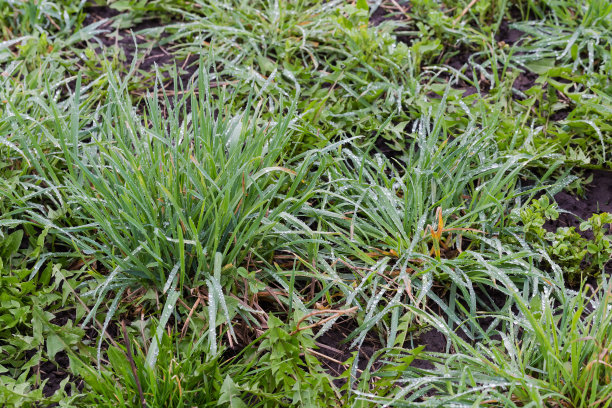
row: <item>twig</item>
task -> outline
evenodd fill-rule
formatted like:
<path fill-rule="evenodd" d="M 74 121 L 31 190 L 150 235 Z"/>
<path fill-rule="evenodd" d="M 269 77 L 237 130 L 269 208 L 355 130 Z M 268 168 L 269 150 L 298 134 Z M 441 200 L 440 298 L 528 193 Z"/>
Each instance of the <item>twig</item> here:
<path fill-rule="evenodd" d="M 337 354 L 341 354 L 344 353 L 340 350 L 331 346 L 327 345 L 323 343 L 317 342 L 315 340 L 315 345 L 320 348 L 323 348 L 333 352 Z"/>
<path fill-rule="evenodd" d="M 306 349 L 308 352 L 318 357 L 326 359 L 335 363 L 346 369 L 348 368 L 348 366 L 342 362 L 338 360 L 324 354 L 311 349 Z M 363 371 L 357 368 L 357 372 L 362 373 Z"/>
<path fill-rule="evenodd" d="M 288 293 L 282 290 L 276 290 L 269 287 L 268 287 L 263 291 L 258 292 L 254 295 L 258 300 L 260 297 L 267 298 L 273 298 L 285 311 L 286 309 L 284 305 L 280 300 L 278 297 L 278 295 L 284 296 L 288 296 Z"/>
<path fill-rule="evenodd" d="M 398 10 L 405 16 L 407 20 L 411 20 L 412 19 L 407 10 L 403 7 L 395 0 L 391 0 L 391 1 Z"/>
<path fill-rule="evenodd" d="M 254 309 L 256 312 L 255 317 L 259 320 L 262 327 L 266 327 L 267 329 L 268 314 L 256 303 L 252 303 L 252 305 L 250 305 L 246 302 L 235 295 L 234 294 L 230 294 L 230 296 L 236 299 L 240 304 L 249 309 Z"/>
<path fill-rule="evenodd" d="M 309 313 L 301 318 L 298 322 L 294 331 L 290 333 L 291 336 L 301 331 L 316 327 L 325 323 L 337 317 L 355 312 L 359 307 L 355 306 L 348 309 L 340 310 L 328 309 L 330 310 L 317 310 Z M 331 314 L 333 315 L 320 321 L 312 324 L 305 327 L 300 327 L 300 324 L 306 319 L 319 314 Z"/>
<path fill-rule="evenodd" d="M 188 316 L 185 321 L 185 322 L 181 331 L 181 338 L 185 338 L 184 337 L 187 331 L 188 325 L 192 316 L 193 313 L 199 304 L 202 298 L 198 296 L 194 305 L 190 310 Z"/>
<path fill-rule="evenodd" d="M 186 65 L 187 65 L 188 62 L 190 57 L 191 57 L 191 53 L 190 51 L 185 59 L 184 63 L 182 64 L 181 69 L 184 70 Z"/>
<path fill-rule="evenodd" d="M 48 14 L 44 13 L 45 17 L 47 17 L 48 21 L 50 21 L 53 26 L 59 31 L 61 31 L 61 29 L 60 27 Z"/>
<path fill-rule="evenodd" d="M 128 336 L 125 321 L 123 319 L 121 323 L 124 341 L 126 348 L 126 354 L 131 366 L 132 371 L 137 387 L 139 394 L 142 408 L 147 408 L 146 402 L 139 379 L 137 372 L 137 370 L 132 354 Z"/>
<path fill-rule="evenodd" d="M 457 24 L 461 19 L 471 8 L 478 0 L 472 0 L 461 13 L 458 17 L 454 20 L 453 25 Z"/>

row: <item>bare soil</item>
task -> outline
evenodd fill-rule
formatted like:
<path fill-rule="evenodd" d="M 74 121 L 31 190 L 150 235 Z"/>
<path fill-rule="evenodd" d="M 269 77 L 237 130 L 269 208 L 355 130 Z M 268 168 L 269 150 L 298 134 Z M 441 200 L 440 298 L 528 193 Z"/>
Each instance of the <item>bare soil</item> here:
<path fill-rule="evenodd" d="M 612 213 L 612 171 L 599 170 L 595 170 L 589 173 L 593 176 L 592 182 L 585 187 L 586 193 L 584 197 L 577 197 L 567 192 L 563 191 L 559 193 L 554 197 L 560 208 L 566 212 L 561 213 L 558 220 L 546 223 L 546 229 L 553 230 L 560 227 L 575 227 L 577 231 L 581 232 L 579 228 L 580 223 L 589 218 L 594 214 L 598 214 L 604 212 Z"/>
<path fill-rule="evenodd" d="M 112 22 L 111 18 L 121 14 L 108 6 L 97 6 L 87 8 L 88 14 L 83 24 L 89 24 L 106 19 L 110 19 L 100 27 L 108 31 L 96 37 L 105 48 L 118 47 L 123 53 L 125 57 L 124 63 L 127 70 L 135 58 L 137 69 L 143 72 L 154 73 L 155 66 L 161 68 L 171 66 L 179 67 L 179 88 L 183 89 L 189 80 L 197 70 L 198 55 L 191 55 L 186 58 L 178 58 L 162 46 L 163 40 L 168 35 L 162 32 L 158 38 L 148 37 L 138 33 L 144 30 L 162 27 L 166 24 L 159 19 L 147 19 L 135 25 L 129 29 L 116 29 L 111 26 Z M 170 81 L 165 81 L 164 88 L 168 91 L 179 91 L 174 89 L 174 84 Z M 152 90 L 155 84 L 149 79 L 148 88 Z M 166 73 L 162 69 L 162 74 Z"/>

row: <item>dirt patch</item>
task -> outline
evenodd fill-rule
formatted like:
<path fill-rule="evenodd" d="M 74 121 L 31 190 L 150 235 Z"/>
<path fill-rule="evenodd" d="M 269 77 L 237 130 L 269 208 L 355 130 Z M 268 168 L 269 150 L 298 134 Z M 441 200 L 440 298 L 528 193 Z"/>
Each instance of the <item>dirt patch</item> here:
<path fill-rule="evenodd" d="M 528 72 L 521 72 L 518 76 L 513 83 L 513 88 L 517 90 L 522 92 L 526 91 L 532 87 L 533 87 L 538 77 L 538 75 L 532 72 L 526 71 Z"/>
<path fill-rule="evenodd" d="M 85 19 L 84 24 L 91 24 L 106 19 L 108 20 L 98 28 L 108 31 L 95 37 L 104 47 L 109 48 L 116 46 L 123 50 L 127 61 L 128 65 L 136 55 L 137 45 L 139 50 L 146 49 L 150 40 L 136 33 L 144 29 L 157 27 L 161 25 L 161 21 L 157 20 L 150 20 L 134 26 L 129 30 L 125 29 L 119 30 L 112 28 L 113 18 L 119 15 L 117 11 L 105 6 L 100 7 L 92 7 L 87 9 L 88 14 Z M 146 67 L 152 64 L 146 61 L 153 55 L 159 58 L 163 55 L 167 56 L 157 47 L 145 55 L 141 62 Z M 134 37 L 131 36 L 134 32 Z"/>
<path fill-rule="evenodd" d="M 383 1 L 370 16 L 369 21 L 370 25 L 377 26 L 384 22 L 389 20 L 402 21 L 406 21 L 410 18 L 407 15 L 410 8 L 411 7 L 408 1 L 402 0 L 397 1 Z"/>
<path fill-rule="evenodd" d="M 471 70 L 469 62 L 470 57 L 473 53 L 473 51 L 464 47 L 459 47 L 453 51 L 451 50 L 452 53 L 444 63 L 458 71 L 462 71 L 465 67 L 466 69 L 464 73 L 467 77 L 471 77 Z"/>
<path fill-rule="evenodd" d="M 564 227 L 574 227 L 577 232 L 587 239 L 592 239 L 594 234 L 589 230 L 585 231 L 581 231 L 579 227 L 580 223 L 595 214 L 606 212 L 612 214 L 612 171 L 599 170 L 595 170 L 586 174 L 593 176 L 592 182 L 585 188 L 586 192 L 585 197 L 577 197 L 567 192 L 563 191 L 559 193 L 554 197 L 560 209 L 567 211 L 559 214 L 559 218 L 554 221 L 547 221 L 544 226 L 546 230 L 554 232 L 557 228 Z M 608 262 L 605 267 L 604 273 L 612 275 L 612 262 Z M 592 277 L 586 281 L 594 287 L 597 287 L 597 280 Z"/>
<path fill-rule="evenodd" d="M 343 364 L 352 356 L 353 351 L 359 351 L 359 356 L 358 369 L 364 370 L 374 353 L 382 348 L 380 342 L 369 334 L 359 348 L 350 348 L 350 341 L 344 341 L 358 326 L 354 319 L 345 318 L 347 319 L 340 319 L 332 328 L 316 338 L 316 344 L 319 348 L 316 352 L 322 354 L 317 358 L 333 377 L 337 377 L 351 367 L 347 364 Z M 333 380 L 338 387 L 342 385 L 347 381 L 344 379 Z"/>
<path fill-rule="evenodd" d="M 43 388 L 43 394 L 46 398 L 52 396 L 60 387 L 60 383 L 66 378 L 71 377 L 68 370 L 69 366 L 69 360 L 65 350 L 57 353 L 53 361 L 48 360 L 40 363 L 37 368 L 33 370 L 32 374 L 39 376 L 41 383 L 46 380 L 46 382 Z M 63 326 L 70 320 L 74 320 L 77 312 L 73 309 L 56 312 L 55 318 L 49 322 L 58 326 Z"/>
<path fill-rule="evenodd" d="M 173 81 L 169 81 L 170 76 L 166 70 L 160 69 L 165 78 L 164 83 L 164 88 L 172 94 L 181 91 L 198 68 L 197 62 L 200 56 L 188 56 L 184 58 L 177 57 L 160 44 L 169 35 L 162 30 L 158 37 L 146 36 L 138 33 L 146 29 L 161 28 L 167 24 L 156 18 L 144 20 L 129 29 L 112 29 L 113 18 L 117 17 L 120 13 L 106 6 L 86 8 L 87 14 L 84 24 L 90 24 L 105 19 L 109 19 L 98 28 L 107 30 L 107 32 L 97 35 L 96 39 L 98 43 L 97 52 L 103 52 L 103 48 L 119 47 L 125 57 L 124 63 L 127 70 L 136 58 L 136 68 L 142 73 L 154 74 L 155 66 L 162 67 L 177 66 L 179 82 L 176 91 Z M 144 96 L 147 90 L 154 89 L 154 77 L 143 76 L 142 88 L 134 91 L 137 96 Z"/>
<path fill-rule="evenodd" d="M 55 314 L 55 317 L 49 322 L 51 323 L 58 326 L 63 326 L 69 321 L 74 321 L 76 318 L 76 309 L 70 309 L 66 310 L 60 311 Z"/>
<path fill-rule="evenodd" d="M 479 63 L 473 56 L 475 51 L 467 44 L 461 43 L 456 46 L 445 45 L 445 52 L 440 55 L 436 63 L 445 65 L 459 72 L 467 78 L 471 83 L 460 78 L 452 88 L 464 91 L 463 98 L 478 93 L 478 88 L 471 84 L 478 80 L 479 89 L 481 93 L 486 94 L 486 90 L 489 86 L 489 80 L 481 73 L 474 75 L 473 63 Z M 519 30 L 512 28 L 507 20 L 503 20 L 495 36 L 495 38 L 500 47 L 517 45 L 521 43 L 525 33 Z M 538 75 L 531 72 L 520 72 L 513 84 L 513 88 L 522 92 L 531 88 L 536 82 Z M 447 72 L 441 74 L 439 77 L 447 82 L 455 75 Z"/>
<path fill-rule="evenodd" d="M 578 232 L 580 223 L 589 218 L 594 214 L 605 212 L 612 213 L 612 171 L 596 170 L 589 173 L 593 176 L 592 182 L 585 188 L 586 192 L 585 197 L 581 198 L 575 196 L 565 191 L 559 193 L 554 197 L 559 207 L 568 212 L 560 214 L 558 219 L 554 221 L 550 221 L 545 224 L 545 228 L 550 231 L 553 231 L 560 227 L 575 227 Z"/>
<path fill-rule="evenodd" d="M 56 354 L 54 360 L 48 360 L 40 363 L 38 371 L 41 382 L 47 380 L 43 390 L 43 394 L 46 398 L 52 396 L 60 387 L 61 382 L 66 378 L 70 378 L 68 385 L 77 389 L 73 388 L 73 392 L 82 390 L 84 385 L 82 380 L 72 375 L 69 368 L 70 364 L 68 355 L 64 350 Z M 55 317 L 49 322 L 55 325 L 62 327 L 70 321 L 76 326 L 76 309 L 67 309 L 56 313 Z M 92 344 L 96 344 L 99 339 L 99 331 L 90 324 L 85 330 L 85 336 L 83 340 L 87 340 Z M 106 330 L 115 340 L 119 334 L 117 326 L 112 323 Z M 102 345 L 102 349 L 106 350 L 108 346 L 106 340 Z"/>
<path fill-rule="evenodd" d="M 493 287 L 488 286 L 474 285 L 474 292 L 477 300 L 476 311 L 477 322 L 484 331 L 489 333 L 490 338 L 494 340 L 501 340 L 500 336 L 494 332 L 497 326 L 493 326 L 495 318 L 489 315 L 482 315 L 478 312 L 492 313 L 493 314 L 503 308 L 508 300 L 508 296 L 500 290 Z M 405 343 L 404 347 L 409 349 L 424 345 L 424 353 L 446 353 L 448 341 L 447 336 L 433 327 L 428 326 L 417 334 L 412 335 Z M 459 338 L 467 343 L 474 345 L 483 339 L 473 332 L 471 337 L 466 331 L 469 323 L 460 327 L 454 326 L 453 329 L 455 333 Z M 434 286 L 433 291 L 439 297 L 448 305 L 451 301 L 463 303 L 463 308 L 468 310 L 469 306 L 465 300 L 458 298 L 451 300 L 450 293 L 445 286 L 439 287 Z M 430 360 L 420 359 L 415 359 L 411 365 L 416 368 L 429 370 L 434 369 L 434 365 Z M 435 313 L 441 317 L 447 316 L 439 305 L 435 304 L 432 308 Z M 452 355 L 456 351 L 451 343 L 449 351 Z M 514 312 L 518 311 L 513 307 Z"/>
<path fill-rule="evenodd" d="M 461 77 L 457 78 L 456 82 L 452 87 L 457 90 L 464 90 L 462 97 L 465 97 L 479 93 L 479 89 L 472 84 L 478 82 L 480 93 L 487 94 L 486 89 L 488 89 L 488 81 L 481 75 L 479 81 L 474 75 L 474 71 L 471 58 L 475 52 L 462 44 L 454 49 L 448 46 L 448 52 L 440 55 L 436 63 L 445 65 L 460 73 L 468 79 L 467 81 Z M 456 74 L 448 71 L 440 73 L 439 78 L 448 83 L 455 78 Z"/>
<path fill-rule="evenodd" d="M 120 13 L 119 11 L 108 6 L 90 6 L 86 7 L 85 11 L 87 14 L 84 20 L 84 25 L 87 25 L 93 23 L 102 19 L 110 19 L 119 15 Z"/>
<path fill-rule="evenodd" d="M 46 361 L 40 365 L 40 373 L 41 381 L 48 380 L 43 389 L 43 395 L 50 398 L 60 387 L 60 383 L 66 378 L 71 377 L 68 371 L 69 365 L 69 360 L 67 354 L 62 351 L 57 354 L 54 361 Z"/>
<path fill-rule="evenodd" d="M 445 335 L 439 331 L 433 328 L 429 328 L 415 339 L 410 340 L 404 347 L 409 348 L 414 348 L 423 345 L 425 353 L 446 353 L 447 339 Z M 431 361 L 422 359 L 415 359 L 411 365 L 413 367 L 426 370 L 430 370 L 435 368 L 433 363 Z"/>
<path fill-rule="evenodd" d="M 573 110 L 572 108 L 565 108 L 560 110 L 553 113 L 549 118 L 552 121 L 562 121 L 566 119 L 567 117 Z"/>
<path fill-rule="evenodd" d="M 509 27 L 509 24 L 507 20 L 503 20 L 501 23 L 497 33 L 495 37 L 495 40 L 500 43 L 502 42 L 509 45 L 519 44 L 521 40 L 525 33 L 519 30 Z"/>
<path fill-rule="evenodd" d="M 383 155 L 393 163 L 397 163 L 400 159 L 405 153 L 397 149 L 392 148 L 390 145 L 391 142 L 386 139 L 382 137 L 375 138 L 374 147 L 376 148 L 372 150 L 372 153 L 380 153 Z M 410 131 L 406 131 L 406 136 L 404 141 L 408 144 L 412 138 Z M 372 132 L 371 137 L 372 139 L 376 136 L 375 132 Z M 409 124 L 405 129 L 411 129 L 412 124 Z M 400 166 L 398 169 L 402 168 Z"/>

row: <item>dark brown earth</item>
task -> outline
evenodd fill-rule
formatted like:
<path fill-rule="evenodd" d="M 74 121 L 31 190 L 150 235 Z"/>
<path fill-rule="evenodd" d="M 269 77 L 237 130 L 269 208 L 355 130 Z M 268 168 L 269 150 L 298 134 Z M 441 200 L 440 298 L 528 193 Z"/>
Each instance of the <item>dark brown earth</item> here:
<path fill-rule="evenodd" d="M 498 31 L 495 37 L 496 41 L 506 43 L 504 44 L 513 45 L 519 43 L 524 34 L 522 31 L 510 27 L 508 22 L 505 18 L 501 23 L 499 27 Z"/>
<path fill-rule="evenodd" d="M 472 63 L 477 61 L 471 61 L 474 52 L 464 44 L 457 45 L 454 51 L 452 46 L 448 44 L 444 47 L 452 53 L 449 55 L 441 55 L 438 61 L 460 72 L 464 75 L 473 83 L 477 80 L 474 75 Z M 524 35 L 522 31 L 510 27 L 508 22 L 505 18 L 501 23 L 499 28 L 495 36 L 495 39 L 500 47 L 519 45 Z M 529 89 L 534 85 L 538 75 L 528 71 L 520 70 L 513 84 L 513 88 L 519 91 L 523 92 Z M 459 79 L 453 87 L 456 89 L 464 90 L 463 96 L 465 97 L 478 93 L 478 88 L 463 79 Z M 481 94 L 486 93 L 488 88 L 488 82 L 482 77 L 478 79 Z M 455 74 L 447 73 L 443 73 L 440 77 L 448 82 Z M 398 40 L 403 41 L 399 37 Z"/>
<path fill-rule="evenodd" d="M 117 46 L 125 52 L 126 62 L 129 64 L 136 55 L 136 48 L 131 34 L 134 33 L 136 43 L 140 50 L 150 48 L 149 41 L 144 37 L 137 34 L 140 31 L 149 28 L 154 28 L 161 25 L 161 21 L 157 19 L 148 20 L 137 25 L 130 29 L 117 30 L 111 26 L 113 22 L 112 18 L 117 16 L 121 13 L 107 6 L 96 6 L 87 9 L 88 14 L 84 21 L 85 26 L 105 19 L 109 20 L 99 27 L 108 31 L 96 37 L 102 44 L 105 48 L 111 48 Z M 140 63 L 140 67 L 145 70 L 150 69 L 155 61 L 159 65 L 171 62 L 173 59 L 171 55 L 154 46 L 144 57 Z"/>
<path fill-rule="evenodd" d="M 560 227 L 575 227 L 579 232 L 579 226 L 581 222 L 589 218 L 594 214 L 605 212 L 612 213 L 612 171 L 595 170 L 586 174 L 593 176 L 592 182 L 585 188 L 586 192 L 583 198 L 577 197 L 567 192 L 563 191 L 559 193 L 554 197 L 559 207 L 567 212 L 560 214 L 558 220 L 549 222 L 544 226 L 550 230 L 554 230 Z"/>
<path fill-rule="evenodd" d="M 528 72 L 522 71 L 516 79 L 513 84 L 513 88 L 522 92 L 527 90 L 534 86 L 537 79 L 538 75 L 532 72 Z"/>
<path fill-rule="evenodd" d="M 550 116 L 550 120 L 556 122 L 565 120 L 570 113 L 571 113 L 572 109 L 568 108 L 565 108 L 558 111 L 557 111 Z"/>
<path fill-rule="evenodd" d="M 319 360 L 332 376 L 338 376 L 351 367 L 344 363 L 351 357 L 353 352 L 358 350 L 350 348 L 350 341 L 344 341 L 358 326 L 354 319 L 344 318 L 340 318 L 334 326 L 320 336 L 315 339 L 316 344 L 319 348 L 315 351 L 325 356 L 318 356 Z M 359 370 L 364 370 L 373 354 L 382 348 L 380 342 L 369 334 L 359 349 L 359 357 L 358 366 Z M 335 383 L 338 387 L 347 382 L 343 379 L 337 379 Z"/>
<path fill-rule="evenodd" d="M 43 395 L 48 397 L 54 394 L 60 387 L 60 383 L 66 378 L 71 377 L 68 371 L 69 365 L 68 357 L 65 351 L 61 351 L 56 354 L 54 361 L 45 361 L 40 364 L 39 370 L 41 381 L 47 380 L 43 389 Z M 69 320 L 74 321 L 76 314 L 75 310 L 71 309 L 57 312 L 54 319 L 50 323 L 59 326 L 64 326 Z"/>
<path fill-rule="evenodd" d="M 123 62 L 128 70 L 134 58 L 136 61 L 136 68 L 142 72 L 154 73 L 155 66 L 161 68 L 175 65 L 179 70 L 179 89 L 175 90 L 172 81 L 165 81 L 164 88 L 168 91 L 179 91 L 184 88 L 188 81 L 198 69 L 196 62 L 200 57 L 192 54 L 186 58 L 177 58 L 162 46 L 163 40 L 168 35 L 162 32 L 159 38 L 146 37 L 138 32 L 148 29 L 161 27 L 167 24 L 156 18 L 146 19 L 129 29 L 116 29 L 112 27 L 113 18 L 121 13 L 107 6 L 87 7 L 88 14 L 84 21 L 85 25 L 108 19 L 100 28 L 108 31 L 96 37 L 103 47 L 108 48 L 118 47 L 123 53 L 126 58 Z M 153 78 L 142 78 L 147 81 L 147 86 L 151 91 L 154 86 Z M 169 77 L 166 72 L 162 70 L 162 76 Z"/>
<path fill-rule="evenodd" d="M 443 333 L 433 327 L 428 327 L 417 336 L 406 341 L 404 347 L 411 349 L 423 345 L 425 354 L 432 353 L 447 353 L 448 339 Z M 507 295 L 497 289 L 490 287 L 475 287 L 474 290 L 476 297 L 480 302 L 477 306 L 477 311 L 482 312 L 493 313 L 498 311 L 504 306 L 507 301 Z M 461 328 L 456 327 L 454 328 L 456 335 L 464 341 L 473 345 L 479 341 L 478 339 L 471 340 L 469 335 Z M 445 286 L 433 289 L 437 296 L 441 298 L 447 305 L 451 301 L 448 291 Z M 432 362 L 424 359 L 415 359 L 411 365 L 414 367 L 424 369 L 430 369 L 434 368 Z M 490 325 L 495 321 L 492 317 L 481 317 L 478 324 L 486 331 L 496 329 Z M 443 316 L 444 312 L 437 304 L 433 310 L 439 315 Z M 491 334 L 491 338 L 498 338 L 498 334 Z M 449 351 L 453 354 L 455 351 L 452 346 Z M 467 308 L 466 302 L 462 302 L 464 307 Z"/>
<path fill-rule="evenodd" d="M 403 0 L 399 0 L 394 3 L 390 2 L 384 2 L 378 6 L 375 10 L 370 16 L 369 21 L 370 25 L 375 26 L 379 25 L 385 21 L 392 20 L 397 20 L 399 21 L 408 19 L 407 14 L 411 7 L 409 1 Z"/>
<path fill-rule="evenodd" d="M 66 378 L 71 377 L 67 371 L 69 364 L 69 360 L 66 352 L 63 351 L 56 354 L 54 361 L 46 361 L 40 365 L 40 375 L 42 380 L 48 380 L 43 389 L 43 395 L 48 397 L 54 394 L 60 387 L 60 383 Z"/>
<path fill-rule="evenodd" d="M 549 231 L 554 231 L 558 228 L 563 227 L 574 227 L 577 232 L 587 239 L 593 239 L 591 230 L 581 231 L 579 227 L 581 222 L 590 218 L 593 214 L 597 214 L 605 212 L 612 214 L 612 171 L 598 170 L 587 172 L 586 177 L 593 176 L 592 183 L 585 187 L 586 192 L 584 197 L 578 197 L 567 192 L 563 191 L 557 194 L 554 198 L 561 210 L 558 219 L 554 221 L 547 221 L 544 227 Z M 609 261 L 605 266 L 604 273 L 612 276 L 612 261 Z M 598 283 L 596 277 L 589 277 L 587 283 L 593 287 L 597 287 Z M 610 233 L 612 233 L 612 225 L 609 225 Z"/>
<path fill-rule="evenodd" d="M 422 345 L 425 346 L 423 352 L 428 353 L 446 353 L 447 339 L 443 333 L 434 328 L 428 328 L 421 334 L 417 338 L 409 340 L 405 346 L 407 348 L 412 349 Z M 415 359 L 411 365 L 413 367 L 428 370 L 433 369 L 434 365 L 431 361 L 423 359 Z"/>
<path fill-rule="evenodd" d="M 53 361 L 45 361 L 40 364 L 40 375 L 41 381 L 48 380 L 43 389 L 43 395 L 50 398 L 60 387 L 61 382 L 67 378 L 71 378 L 69 384 L 76 385 L 77 389 L 81 390 L 83 386 L 83 382 L 70 374 L 69 371 L 69 359 L 65 350 L 57 353 Z M 55 317 L 49 322 L 57 326 L 62 327 L 71 321 L 74 327 L 79 324 L 76 321 L 76 309 L 67 309 L 55 313 Z M 98 332 L 93 326 L 85 329 L 85 338 L 94 344 L 98 339 Z M 116 337 L 118 333 L 116 326 L 110 326 L 107 330 L 112 336 Z"/>

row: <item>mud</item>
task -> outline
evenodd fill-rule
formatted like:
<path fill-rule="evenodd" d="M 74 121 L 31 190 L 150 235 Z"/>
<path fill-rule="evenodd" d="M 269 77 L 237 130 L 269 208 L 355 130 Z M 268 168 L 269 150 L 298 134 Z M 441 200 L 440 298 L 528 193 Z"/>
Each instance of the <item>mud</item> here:
<path fill-rule="evenodd" d="M 165 79 L 164 88 L 168 91 L 179 91 L 185 88 L 188 81 L 198 69 L 196 62 L 200 56 L 189 56 L 185 59 L 178 58 L 162 46 L 163 41 L 168 35 L 162 31 L 158 38 L 140 34 L 143 30 L 162 27 L 169 24 L 158 19 L 146 19 L 130 28 L 118 30 L 112 27 L 112 18 L 120 14 L 106 5 L 87 8 L 88 14 L 83 24 L 89 24 L 109 18 L 100 28 L 108 31 L 95 37 L 104 48 L 110 48 L 117 47 L 122 51 L 125 58 L 123 62 L 127 72 L 135 58 L 137 69 L 144 73 L 154 73 L 155 66 L 161 68 L 171 66 L 176 66 L 179 72 L 179 82 L 176 90 L 173 82 L 167 80 L 170 76 L 162 70 Z M 154 78 L 142 78 L 147 81 L 146 86 L 151 90 L 154 86 Z M 102 48 L 98 47 L 96 52 L 102 52 Z"/>
<path fill-rule="evenodd" d="M 567 211 L 560 214 L 558 220 L 549 222 L 544 226 L 551 231 L 561 227 L 575 227 L 579 232 L 579 226 L 581 222 L 589 218 L 594 214 L 598 214 L 604 212 L 612 213 L 612 171 L 596 170 L 589 173 L 593 176 L 592 182 L 585 187 L 586 193 L 584 197 L 577 197 L 567 192 L 563 191 L 559 193 L 554 197 L 560 209 Z"/>

